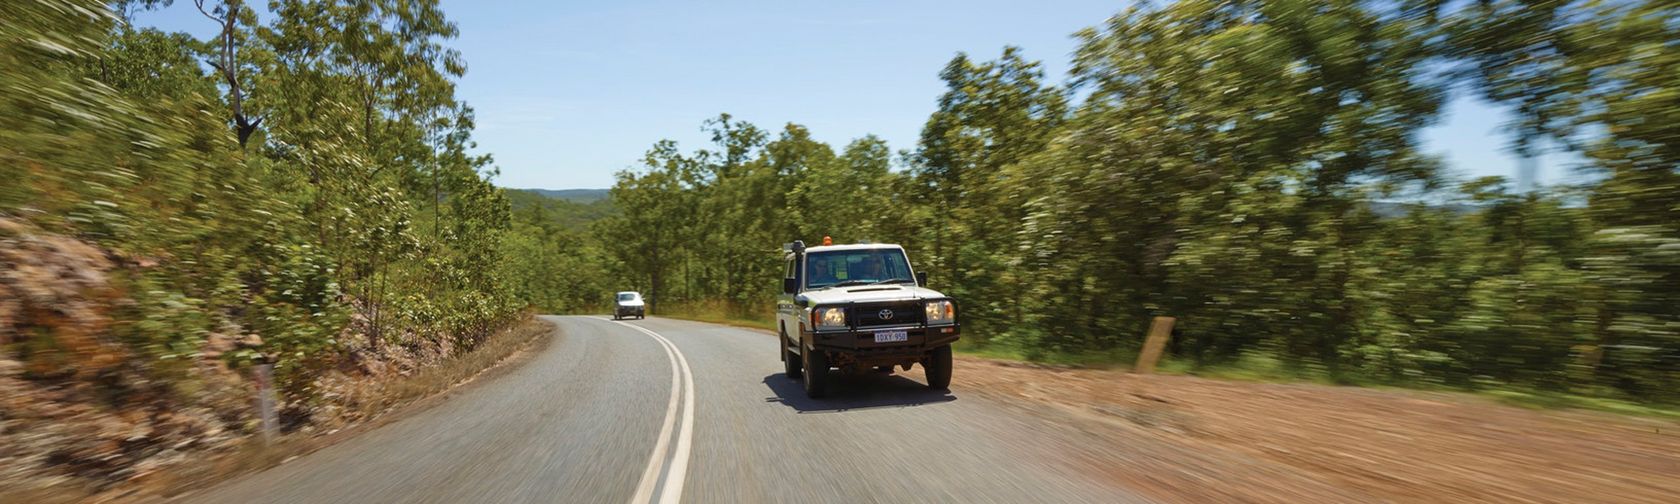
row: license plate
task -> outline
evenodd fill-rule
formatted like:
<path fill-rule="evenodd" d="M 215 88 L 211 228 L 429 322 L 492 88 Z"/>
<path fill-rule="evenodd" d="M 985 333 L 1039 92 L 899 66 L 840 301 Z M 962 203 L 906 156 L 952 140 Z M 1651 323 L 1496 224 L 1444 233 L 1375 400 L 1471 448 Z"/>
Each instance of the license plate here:
<path fill-rule="evenodd" d="M 907 331 L 883 331 L 883 332 L 874 332 L 874 341 L 877 343 L 900 342 L 907 342 Z"/>

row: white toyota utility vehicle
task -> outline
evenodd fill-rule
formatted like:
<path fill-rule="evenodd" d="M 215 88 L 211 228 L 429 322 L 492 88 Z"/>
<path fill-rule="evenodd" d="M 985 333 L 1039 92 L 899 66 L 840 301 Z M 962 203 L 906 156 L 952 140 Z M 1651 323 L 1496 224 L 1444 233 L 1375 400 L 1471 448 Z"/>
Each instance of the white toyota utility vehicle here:
<path fill-rule="evenodd" d="M 814 398 L 825 395 L 831 367 L 850 372 L 878 371 L 891 372 L 893 365 L 908 370 L 914 363 L 923 365 L 929 386 L 937 390 L 947 389 L 951 380 L 952 358 L 950 344 L 959 338 L 956 300 L 926 287 L 927 275 L 914 272 L 902 246 L 890 244 L 831 245 L 825 237 L 825 245 L 807 248 L 800 240 L 784 246 L 786 264 L 781 296 L 777 300 L 781 352 L 788 378 L 802 379 L 807 395 Z"/>

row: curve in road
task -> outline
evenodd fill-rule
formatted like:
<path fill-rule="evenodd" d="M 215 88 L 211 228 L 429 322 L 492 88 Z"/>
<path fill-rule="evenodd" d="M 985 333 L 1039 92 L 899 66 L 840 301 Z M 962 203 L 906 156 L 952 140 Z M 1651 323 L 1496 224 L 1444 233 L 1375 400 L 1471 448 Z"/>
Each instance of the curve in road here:
<path fill-rule="evenodd" d="M 933 391 L 906 376 L 871 374 L 840 379 L 831 399 L 805 399 L 798 382 L 783 376 L 773 336 L 753 330 L 666 319 L 615 322 L 599 316 L 549 317 L 559 326 L 554 342 L 528 362 L 425 411 L 266 471 L 189 496 L 188 502 L 452 503 L 457 502 L 910 502 L 1137 502 L 1137 495 L 1093 478 L 1102 471 L 1080 466 L 1076 435 L 1017 409 L 965 391 L 958 375 L 950 392 Z"/>
<path fill-rule="evenodd" d="M 631 499 L 631 503 L 646 503 L 652 499 L 657 482 L 661 479 L 661 470 L 667 457 L 672 459 L 670 472 L 665 474 L 663 486 L 659 487 L 659 502 L 663 504 L 679 502 L 686 476 L 689 455 L 691 451 L 694 414 L 694 394 L 692 373 L 686 359 L 670 340 L 648 329 L 618 321 L 618 323 L 641 332 L 655 339 L 665 350 L 672 369 L 672 385 L 665 420 L 659 434 L 650 460 L 635 494 Z M 681 429 L 677 431 L 677 440 L 675 452 L 668 451 L 672 428 L 676 422 L 679 397 L 683 398 Z M 684 386 L 679 389 L 679 380 Z"/>

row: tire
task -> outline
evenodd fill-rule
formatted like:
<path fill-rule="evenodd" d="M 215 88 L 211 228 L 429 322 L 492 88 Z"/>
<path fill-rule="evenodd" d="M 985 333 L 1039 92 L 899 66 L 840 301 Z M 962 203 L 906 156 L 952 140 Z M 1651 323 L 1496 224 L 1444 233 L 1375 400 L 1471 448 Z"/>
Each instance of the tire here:
<path fill-rule="evenodd" d="M 803 376 L 803 366 L 802 357 L 793 353 L 788 347 L 786 338 L 779 338 L 780 349 L 781 355 L 784 362 L 784 370 L 787 377 L 791 379 L 801 379 Z"/>
<path fill-rule="evenodd" d="M 615 313 L 612 318 L 616 321 L 619 320 L 621 320 L 621 317 L 617 314 Z"/>
<path fill-rule="evenodd" d="M 942 391 L 949 389 L 952 373 L 952 352 L 949 344 L 933 350 L 923 364 L 929 388 Z"/>
<path fill-rule="evenodd" d="M 827 395 L 830 379 L 829 366 L 826 353 L 805 347 L 801 353 L 802 363 L 804 368 L 803 379 L 803 385 L 808 398 L 815 399 L 821 398 Z"/>

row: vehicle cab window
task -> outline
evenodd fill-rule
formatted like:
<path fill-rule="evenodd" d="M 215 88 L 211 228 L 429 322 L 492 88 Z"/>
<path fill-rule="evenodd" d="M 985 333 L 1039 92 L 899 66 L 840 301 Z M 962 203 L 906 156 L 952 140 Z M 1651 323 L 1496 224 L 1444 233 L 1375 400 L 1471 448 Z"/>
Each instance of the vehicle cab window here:
<path fill-rule="evenodd" d="M 810 289 L 838 286 L 876 284 L 913 283 L 914 277 L 902 250 L 895 248 L 844 250 L 808 253 L 806 257 L 806 269 L 805 286 Z"/>

